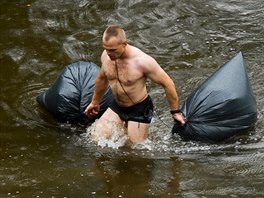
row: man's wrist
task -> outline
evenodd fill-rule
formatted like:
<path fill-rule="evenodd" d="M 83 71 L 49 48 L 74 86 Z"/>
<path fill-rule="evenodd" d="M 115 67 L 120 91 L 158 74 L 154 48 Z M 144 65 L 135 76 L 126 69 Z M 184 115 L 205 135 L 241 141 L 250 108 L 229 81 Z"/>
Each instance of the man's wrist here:
<path fill-rule="evenodd" d="M 94 101 L 92 101 L 91 104 L 95 106 L 99 105 L 101 104 Z"/>

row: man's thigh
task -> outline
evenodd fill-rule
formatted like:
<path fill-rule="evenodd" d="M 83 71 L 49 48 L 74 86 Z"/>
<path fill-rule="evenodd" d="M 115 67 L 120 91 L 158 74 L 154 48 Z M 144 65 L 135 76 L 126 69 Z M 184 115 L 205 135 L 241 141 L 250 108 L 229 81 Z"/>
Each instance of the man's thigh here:
<path fill-rule="evenodd" d="M 113 128 L 117 128 L 114 126 L 118 126 L 123 127 L 123 122 L 116 113 L 109 108 L 108 108 L 100 118 L 95 123 L 95 129 L 92 133 L 92 139 L 97 140 L 100 138 L 103 138 L 110 139 L 113 133 Z"/>
<path fill-rule="evenodd" d="M 136 143 L 145 140 L 147 138 L 150 125 L 150 124 L 145 123 L 141 123 L 133 121 L 128 121 L 128 125 L 127 130 L 128 136 L 130 140 L 132 143 Z"/>
<path fill-rule="evenodd" d="M 118 124 L 123 124 L 123 122 L 120 118 L 117 113 L 116 113 L 110 108 L 109 107 L 99 119 L 98 121 L 107 120 L 111 122 L 114 122 Z"/>

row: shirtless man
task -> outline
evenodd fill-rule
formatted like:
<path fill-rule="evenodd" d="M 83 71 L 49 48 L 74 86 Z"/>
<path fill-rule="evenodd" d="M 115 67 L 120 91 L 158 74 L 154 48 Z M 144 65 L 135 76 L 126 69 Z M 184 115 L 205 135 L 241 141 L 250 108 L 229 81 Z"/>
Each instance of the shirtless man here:
<path fill-rule="evenodd" d="M 153 113 L 153 104 L 151 99 L 147 92 L 146 85 L 147 78 L 163 86 L 171 111 L 173 119 L 178 120 L 183 126 L 185 123 L 182 113 L 178 109 L 178 98 L 175 86 L 172 80 L 168 75 L 151 56 L 147 55 L 139 49 L 128 44 L 124 30 L 118 26 L 109 26 L 104 32 L 102 41 L 104 50 L 101 56 L 102 67 L 95 81 L 95 85 L 94 94 L 91 102 L 85 110 L 85 114 L 88 116 L 93 116 L 98 114 L 100 106 L 99 107 L 100 102 L 103 97 L 108 85 L 110 85 L 115 101 L 98 120 L 96 125 L 101 126 L 96 132 L 101 137 L 108 138 L 112 135 L 110 124 L 113 123 L 119 124 L 126 129 L 129 140 L 133 143 L 139 142 L 147 138 L 148 131 Z"/>

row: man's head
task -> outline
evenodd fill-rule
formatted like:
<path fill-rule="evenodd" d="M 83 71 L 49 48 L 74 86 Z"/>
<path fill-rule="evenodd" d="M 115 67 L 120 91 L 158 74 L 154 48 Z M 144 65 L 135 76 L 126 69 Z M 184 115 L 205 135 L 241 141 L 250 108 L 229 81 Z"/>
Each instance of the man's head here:
<path fill-rule="evenodd" d="M 104 32 L 102 41 L 103 43 L 103 47 L 106 51 L 111 60 L 115 60 L 121 57 L 125 51 L 125 49 L 127 45 L 126 35 L 124 30 L 120 27 L 115 25 L 110 25 L 112 26 L 108 26 Z"/>

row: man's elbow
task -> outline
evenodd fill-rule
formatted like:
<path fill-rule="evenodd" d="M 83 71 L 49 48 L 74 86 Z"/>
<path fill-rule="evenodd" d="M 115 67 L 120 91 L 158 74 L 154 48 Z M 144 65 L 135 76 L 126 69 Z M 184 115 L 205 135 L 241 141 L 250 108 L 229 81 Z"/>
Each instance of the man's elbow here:
<path fill-rule="evenodd" d="M 168 79 L 166 82 L 162 83 L 162 85 L 164 88 L 165 89 L 176 89 L 176 85 L 174 83 L 172 79 Z"/>

